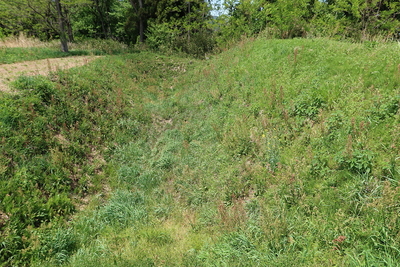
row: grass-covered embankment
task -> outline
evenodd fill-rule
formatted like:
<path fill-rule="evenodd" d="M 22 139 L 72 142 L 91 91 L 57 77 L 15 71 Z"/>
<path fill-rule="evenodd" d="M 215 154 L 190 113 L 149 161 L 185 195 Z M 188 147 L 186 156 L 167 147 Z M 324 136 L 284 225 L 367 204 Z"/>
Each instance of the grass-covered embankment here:
<path fill-rule="evenodd" d="M 103 136 L 112 142 L 100 142 L 106 148 L 107 162 L 104 172 L 90 174 L 99 177 L 95 185 L 107 177 L 110 198 L 105 203 L 102 195 L 92 196 L 92 207 L 76 215 L 68 225 L 30 236 L 31 259 L 40 266 L 61 263 L 72 266 L 329 266 L 396 265 L 400 257 L 398 249 L 400 241 L 398 218 L 399 205 L 400 97 L 399 45 L 373 43 L 355 44 L 325 40 L 259 40 L 241 43 L 235 48 L 207 61 L 201 62 L 158 57 L 151 54 L 138 54 L 127 57 L 111 57 L 88 83 L 93 90 L 109 84 L 118 84 L 107 91 L 113 108 L 120 106 L 117 96 L 123 92 L 124 113 L 102 119 L 93 112 L 93 120 L 109 125 Z M 72 83 L 60 83 L 68 90 Z M 95 84 L 97 78 L 106 83 Z"/>
<path fill-rule="evenodd" d="M 68 236 L 58 234 L 56 229 L 66 223 L 74 212 L 87 204 L 92 195 L 100 193 L 104 196 L 108 195 L 109 171 L 107 163 L 115 148 L 125 137 L 134 140 L 134 135 L 144 131 L 139 124 L 151 122 L 151 115 L 142 109 L 143 91 L 133 89 L 143 82 L 142 75 L 157 68 L 158 60 L 154 55 L 131 54 L 122 56 L 112 56 L 99 59 L 84 67 L 53 73 L 48 77 L 21 77 L 13 84 L 18 91 L 12 94 L 2 93 L 0 100 L 0 222 L 0 258 L 1 266 L 28 265 L 32 259 L 44 259 L 58 253 L 58 249 L 70 251 L 76 245 L 68 241 Z M 175 63 L 170 62 L 171 70 L 164 75 L 168 78 L 173 76 Z M 158 80 L 146 80 L 146 85 L 159 84 Z M 157 79 L 163 77 L 152 71 Z M 144 63 L 149 59 L 153 60 L 150 64 Z M 132 124 L 138 129 L 131 129 Z M 129 123 L 132 119 L 136 124 Z"/>

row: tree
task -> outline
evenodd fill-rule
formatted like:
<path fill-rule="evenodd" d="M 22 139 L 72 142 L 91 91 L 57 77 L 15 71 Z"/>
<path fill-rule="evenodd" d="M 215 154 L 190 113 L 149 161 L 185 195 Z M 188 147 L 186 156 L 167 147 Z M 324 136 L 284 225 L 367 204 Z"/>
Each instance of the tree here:
<path fill-rule="evenodd" d="M 32 35 L 41 39 L 49 39 L 58 33 L 58 29 L 56 15 L 51 5 L 51 1 L 25 0 L 0 0 L 0 16 L 4 29 L 10 34 L 16 34 L 22 31 L 27 33 L 28 35 Z"/>
<path fill-rule="evenodd" d="M 55 0 L 55 2 L 58 18 L 59 28 L 59 32 L 61 44 L 61 50 L 64 52 L 68 52 L 68 43 L 66 30 L 65 23 L 65 18 L 62 12 L 62 8 L 61 5 L 60 0 Z"/>
<path fill-rule="evenodd" d="M 218 30 L 217 43 L 222 47 L 228 47 L 239 40 L 244 36 L 255 36 L 262 32 L 271 22 L 271 12 L 273 4 L 276 0 L 243 0 L 239 1 L 235 0 L 226 0 L 224 3 L 224 7 L 228 12 L 217 18 Z"/>
<path fill-rule="evenodd" d="M 344 18 L 347 28 L 347 32 L 352 35 L 357 34 L 356 38 L 366 39 L 370 36 L 381 34 L 385 35 L 388 37 L 394 37 L 400 26 L 400 2 L 397 0 L 331 0 L 327 3 L 333 7 L 333 12 L 340 18 Z"/>
<path fill-rule="evenodd" d="M 62 42 L 62 51 L 68 51 L 67 42 L 69 41 L 73 41 L 73 33 L 71 20 L 69 11 L 71 7 L 76 7 L 88 3 L 88 0 L 0 0 L 0 16 L 3 30 L 9 34 L 16 34 L 20 32 L 25 32 L 30 36 L 34 36 L 39 38 L 42 40 L 48 40 L 56 38 L 58 36 Z"/>
<path fill-rule="evenodd" d="M 154 49 L 166 48 L 172 50 L 184 52 L 199 57 L 204 57 L 205 54 L 213 49 L 214 45 L 214 32 L 212 28 L 216 25 L 211 23 L 210 8 L 209 4 L 201 0 L 160 0 L 157 4 L 154 17 L 150 17 L 147 21 L 150 26 L 147 31 L 147 35 L 148 39 L 147 44 Z"/>
<path fill-rule="evenodd" d="M 305 35 L 306 31 L 307 23 L 307 19 L 309 16 L 309 10 L 310 0 L 278 0 L 273 4 L 271 6 L 271 21 L 275 27 L 276 26 L 280 33 L 281 38 L 287 38 L 300 37 Z"/>
<path fill-rule="evenodd" d="M 144 43 L 144 22 L 145 16 L 143 6 L 143 0 L 139 0 L 135 1 L 136 0 L 130 0 L 131 4 L 133 8 L 137 14 L 138 21 L 139 25 L 139 30 L 140 42 Z"/>

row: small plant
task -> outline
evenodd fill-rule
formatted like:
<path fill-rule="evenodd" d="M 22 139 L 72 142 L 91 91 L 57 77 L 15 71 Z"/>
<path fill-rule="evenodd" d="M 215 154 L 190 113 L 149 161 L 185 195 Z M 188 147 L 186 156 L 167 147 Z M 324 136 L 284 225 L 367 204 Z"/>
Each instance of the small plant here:
<path fill-rule="evenodd" d="M 239 157 L 253 155 L 257 148 L 255 143 L 252 139 L 248 130 L 245 123 L 236 122 L 232 128 L 226 133 L 223 141 L 226 145 L 228 151 L 234 157 Z"/>
<path fill-rule="evenodd" d="M 387 118 L 392 117 L 397 113 L 400 107 L 400 95 L 398 95 L 394 97 L 392 96 L 386 97 L 382 99 L 375 100 L 373 108 L 369 110 L 370 115 L 370 119 L 378 121 L 383 120 Z"/>
<path fill-rule="evenodd" d="M 315 118 L 319 113 L 321 108 L 322 109 L 325 105 L 325 101 L 321 98 L 322 97 L 309 95 L 308 94 L 302 97 L 301 97 L 294 103 L 294 107 L 292 111 L 292 114 L 296 116 L 305 117 L 311 119 L 315 119 Z"/>
<path fill-rule="evenodd" d="M 29 94 L 37 95 L 40 99 L 43 104 L 49 105 L 51 101 L 56 101 L 58 97 L 57 97 L 55 88 L 55 84 L 50 81 L 46 78 L 42 76 L 20 76 L 17 80 L 13 82 L 13 86 L 18 89 L 24 90 L 26 95 L 28 93 L 25 91 L 29 91 Z"/>
<path fill-rule="evenodd" d="M 321 178 L 323 178 L 327 176 L 331 171 L 328 165 L 328 160 L 325 158 L 321 156 L 314 156 L 314 157 L 311 162 L 310 173 L 312 177 Z"/>
<path fill-rule="evenodd" d="M 334 140 L 338 138 L 339 136 L 338 131 L 342 129 L 345 125 L 344 118 L 344 114 L 342 111 L 339 111 L 332 113 L 325 122 L 326 127 L 328 132 L 327 132 L 329 140 Z"/>
<path fill-rule="evenodd" d="M 339 165 L 339 169 L 345 169 L 358 174 L 367 174 L 371 172 L 372 170 L 373 165 L 374 155 L 371 151 L 367 150 L 363 150 L 355 149 L 352 153 L 352 154 L 345 156 L 340 156 L 336 157 L 336 161 L 337 161 Z"/>

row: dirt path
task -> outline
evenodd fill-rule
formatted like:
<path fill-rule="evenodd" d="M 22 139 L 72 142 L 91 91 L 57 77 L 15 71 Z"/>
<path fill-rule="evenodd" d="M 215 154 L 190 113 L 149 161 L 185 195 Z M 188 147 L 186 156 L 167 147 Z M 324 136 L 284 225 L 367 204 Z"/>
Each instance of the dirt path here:
<path fill-rule="evenodd" d="M 9 82 L 14 80 L 18 77 L 22 75 L 46 75 L 50 72 L 62 69 L 67 69 L 78 66 L 82 66 L 95 59 L 101 56 L 74 56 L 76 57 L 54 58 L 32 61 L 27 61 L 19 63 L 9 64 L 0 64 L 0 91 L 10 92 L 10 89 L 8 85 Z"/>

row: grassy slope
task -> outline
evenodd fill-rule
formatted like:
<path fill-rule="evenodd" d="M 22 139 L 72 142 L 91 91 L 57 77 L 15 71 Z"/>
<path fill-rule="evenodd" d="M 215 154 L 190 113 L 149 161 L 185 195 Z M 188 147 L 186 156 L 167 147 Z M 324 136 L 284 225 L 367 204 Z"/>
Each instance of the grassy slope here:
<path fill-rule="evenodd" d="M 395 265 L 399 258 L 400 232 L 398 220 L 399 198 L 398 182 L 399 176 L 400 126 L 399 103 L 400 93 L 399 48 L 397 44 L 354 44 L 320 40 L 259 40 L 243 43 L 213 59 L 203 62 L 178 61 L 152 55 L 111 58 L 114 69 L 119 68 L 127 79 L 119 84 L 132 108 L 139 116 L 126 116 L 117 121 L 119 131 L 114 131 L 118 143 L 107 171 L 113 191 L 109 200 L 103 203 L 101 195 L 96 197 L 98 206 L 76 217 L 68 227 L 59 229 L 41 241 L 42 251 L 51 251 L 35 258 L 45 260 L 48 265 L 58 262 L 71 266 L 325 266 Z M 134 68 L 142 71 L 129 77 Z"/>
<path fill-rule="evenodd" d="M 163 74 L 167 80 L 172 78 L 179 72 L 173 69 L 179 67 L 184 60 L 171 58 L 163 60 L 155 55 L 143 53 L 104 57 L 83 67 L 53 73 L 47 77 L 21 77 L 13 84 L 20 92 L 16 94 L 2 93 L 0 99 L 0 248 L 0 266 L 22 266 L 37 258 L 43 259 L 55 254 L 58 249 L 65 250 L 64 244 L 69 251 L 76 246 L 61 234 L 55 234 L 56 229 L 65 224 L 76 208 L 85 205 L 87 198 L 100 192 L 107 194 L 109 169 L 106 164 L 114 150 L 117 143 L 132 140 L 133 136 L 145 130 L 139 127 L 151 121 L 151 117 L 142 107 L 143 92 L 137 86 L 157 86 Z M 168 66 L 169 70 L 157 71 L 162 66 Z"/>

